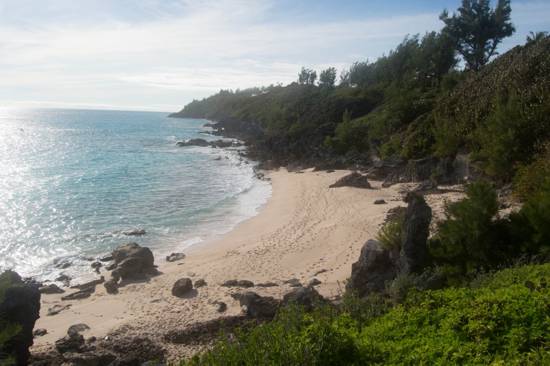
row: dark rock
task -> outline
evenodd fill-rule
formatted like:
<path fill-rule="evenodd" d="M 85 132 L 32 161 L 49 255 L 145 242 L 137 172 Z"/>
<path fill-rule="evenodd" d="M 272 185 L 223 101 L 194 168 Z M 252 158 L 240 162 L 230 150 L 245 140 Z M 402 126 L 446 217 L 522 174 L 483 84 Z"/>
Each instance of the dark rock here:
<path fill-rule="evenodd" d="M 270 319 L 274 317 L 280 304 L 279 301 L 272 297 L 264 297 L 257 294 L 249 291 L 239 296 L 239 302 L 242 307 L 244 306 L 246 314 L 254 318 L 266 318 Z"/>
<path fill-rule="evenodd" d="M 161 345 L 146 337 L 130 337 L 124 334 L 120 335 L 114 334 L 110 334 L 108 339 L 96 342 L 96 348 L 105 352 L 106 352 L 116 355 L 116 360 L 108 365 L 123 365 L 127 366 L 140 365 L 145 362 L 153 360 L 160 362 L 164 362 L 166 352 Z"/>
<path fill-rule="evenodd" d="M 100 273 L 100 268 L 103 266 L 101 262 L 97 261 L 96 261 L 92 263 L 91 262 L 91 266 L 95 271 L 96 273 Z"/>
<path fill-rule="evenodd" d="M 194 139 L 190 139 L 186 141 L 183 141 L 177 142 L 177 146 L 183 147 L 192 146 L 198 146 L 205 147 L 210 146 L 210 143 L 206 140 L 198 138 Z"/>
<path fill-rule="evenodd" d="M 53 262 L 55 268 L 61 269 L 65 269 L 71 266 L 72 264 L 70 261 L 65 258 L 55 258 Z"/>
<path fill-rule="evenodd" d="M 39 292 L 42 294 L 57 294 L 64 293 L 65 291 L 54 284 L 48 284 L 50 285 L 46 285 L 39 288 Z"/>
<path fill-rule="evenodd" d="M 95 287 L 91 288 L 88 288 L 81 290 L 78 291 L 62 297 L 61 299 L 64 300 L 77 300 L 86 298 L 90 297 L 95 290 Z"/>
<path fill-rule="evenodd" d="M 306 287 L 313 287 L 321 284 L 322 282 L 316 278 L 312 278 L 314 279 L 311 279 L 308 283 Z"/>
<path fill-rule="evenodd" d="M 108 256 L 105 256 L 99 259 L 99 261 L 103 262 L 107 262 L 115 260 L 113 259 L 115 258 L 111 255 L 106 255 Z"/>
<path fill-rule="evenodd" d="M 133 230 L 123 231 L 123 233 L 124 235 L 129 236 L 142 236 L 146 234 L 146 230 L 144 229 L 131 229 Z"/>
<path fill-rule="evenodd" d="M 104 286 L 108 294 L 117 294 L 118 292 L 118 285 L 116 280 L 112 279 L 110 279 L 104 283 Z"/>
<path fill-rule="evenodd" d="M 213 303 L 217 306 L 216 307 L 217 312 L 221 313 L 226 311 L 227 309 L 227 304 L 223 302 L 219 301 L 217 301 Z"/>
<path fill-rule="evenodd" d="M 283 300 L 283 305 L 296 304 L 302 306 L 308 311 L 310 311 L 317 305 L 327 304 L 327 301 L 312 287 L 299 287 L 284 295 Z"/>
<path fill-rule="evenodd" d="M 348 187 L 363 188 L 370 189 L 372 188 L 369 182 L 367 177 L 357 172 L 353 172 L 336 181 L 335 183 L 329 186 L 329 188 Z"/>
<path fill-rule="evenodd" d="M 105 282 L 104 275 L 99 278 L 91 281 L 76 285 L 70 287 L 73 289 L 78 289 L 84 291 L 94 292 L 97 285 Z"/>
<path fill-rule="evenodd" d="M 173 262 L 181 260 L 185 258 L 187 256 L 183 253 L 171 253 L 170 255 L 166 256 L 166 261 L 169 262 Z"/>
<path fill-rule="evenodd" d="M 114 263 L 113 263 L 109 265 L 104 268 L 108 271 L 111 271 L 115 269 L 118 266 Z"/>
<path fill-rule="evenodd" d="M 383 199 L 378 199 L 374 201 L 375 206 L 376 205 L 379 205 L 386 204 L 386 201 Z"/>
<path fill-rule="evenodd" d="M 76 352 L 83 352 L 85 343 L 84 338 L 79 332 L 68 332 L 66 336 L 60 339 L 55 342 L 55 346 L 59 353 Z"/>
<path fill-rule="evenodd" d="M 374 240 L 368 240 L 362 248 L 358 261 L 352 264 L 352 272 L 346 288 L 361 297 L 365 296 L 372 292 L 377 292 L 385 290 L 386 282 L 394 279 L 397 273 L 392 257 L 389 251 L 382 248 L 379 242 Z"/>
<path fill-rule="evenodd" d="M 149 248 L 139 246 L 137 243 L 128 243 L 114 250 L 112 254 L 116 266 L 112 273 L 112 275 L 115 280 L 122 279 L 141 279 L 149 275 L 156 274 L 157 272 L 155 267 L 153 254 Z"/>
<path fill-rule="evenodd" d="M 43 328 L 38 328 L 33 331 L 33 337 L 39 337 L 43 336 L 47 334 L 47 330 Z"/>
<path fill-rule="evenodd" d="M 59 314 L 62 311 L 67 309 L 71 307 L 71 304 L 57 304 L 52 307 L 48 309 L 47 316 L 51 316 Z"/>
<path fill-rule="evenodd" d="M 91 329 L 90 328 L 87 324 L 82 323 L 78 323 L 70 326 L 67 331 L 67 334 L 76 333 L 80 333 Z"/>
<path fill-rule="evenodd" d="M 65 274 L 61 274 L 54 280 L 60 282 L 61 282 L 67 287 L 70 285 L 71 277 Z"/>
<path fill-rule="evenodd" d="M 269 287 L 274 287 L 278 286 L 278 284 L 274 282 L 264 282 L 266 283 L 262 283 L 256 284 L 256 287 L 268 288 Z"/>
<path fill-rule="evenodd" d="M 207 282 L 203 279 L 198 279 L 194 284 L 195 288 L 199 288 L 202 287 L 207 286 Z"/>
<path fill-rule="evenodd" d="M 183 278 L 178 280 L 174 283 L 174 284 L 172 288 L 172 295 L 178 297 L 183 297 L 189 293 L 193 288 L 192 280 L 188 278 Z"/>
<path fill-rule="evenodd" d="M 294 278 L 284 281 L 284 284 L 287 284 L 291 286 L 289 287 L 301 287 L 302 285 L 300 281 L 296 278 Z"/>
<path fill-rule="evenodd" d="M 16 325 L 20 327 L 20 331 L 14 336 L 0 345 L 0 354 L 13 356 L 17 365 L 27 365 L 30 355 L 29 348 L 33 343 L 33 329 L 36 321 L 39 317 L 40 305 L 40 293 L 37 286 L 26 284 L 16 272 L 10 271 L 5 271 L 0 276 L 0 289 L 2 296 L 0 299 L 0 319 L 8 323 Z"/>
<path fill-rule="evenodd" d="M 227 287 L 240 287 L 247 288 L 254 287 L 254 283 L 250 281 L 246 280 L 228 280 L 223 283 L 222 286 Z"/>
<path fill-rule="evenodd" d="M 81 366 L 92 366 L 115 365 L 121 365 L 117 362 L 117 358 L 114 354 L 101 350 L 94 350 L 94 351 L 75 353 L 71 352 L 67 352 L 63 354 L 64 364 L 76 365 Z"/>
<path fill-rule="evenodd" d="M 408 205 L 403 226 L 402 239 L 399 265 L 401 273 L 421 273 L 425 267 L 429 259 L 429 255 L 427 245 L 427 241 L 429 234 L 429 228 L 432 216 L 431 208 L 427 205 L 423 197 L 415 193 L 409 193 L 406 198 Z"/>

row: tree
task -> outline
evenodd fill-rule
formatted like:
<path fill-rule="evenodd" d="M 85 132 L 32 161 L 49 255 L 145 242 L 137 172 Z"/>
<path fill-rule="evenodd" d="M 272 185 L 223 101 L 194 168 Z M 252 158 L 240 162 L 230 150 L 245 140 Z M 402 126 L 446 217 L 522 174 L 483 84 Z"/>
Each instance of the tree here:
<path fill-rule="evenodd" d="M 301 71 L 299 74 L 298 80 L 299 84 L 308 85 L 314 85 L 317 78 L 317 73 L 313 70 L 302 67 Z"/>
<path fill-rule="evenodd" d="M 510 20 L 511 9 L 510 0 L 498 0 L 495 10 L 490 7 L 490 0 L 463 0 L 462 5 L 457 12 L 450 17 L 448 11 L 444 10 L 440 17 L 445 24 L 444 32 L 450 36 L 456 44 L 456 49 L 463 57 L 469 69 L 474 70 L 478 70 L 490 60 L 493 56 L 498 54 L 496 51 L 497 47 L 504 38 L 512 35 L 516 31 Z"/>
<path fill-rule="evenodd" d="M 321 71 L 319 79 L 319 85 L 323 87 L 327 87 L 331 88 L 334 87 L 336 79 L 336 75 L 337 71 L 334 67 L 330 67 L 325 70 Z"/>
<path fill-rule="evenodd" d="M 549 34 L 550 33 L 541 31 L 537 32 L 533 32 L 531 31 L 527 37 L 526 40 L 527 43 L 532 43 L 537 42 L 548 36 Z"/>

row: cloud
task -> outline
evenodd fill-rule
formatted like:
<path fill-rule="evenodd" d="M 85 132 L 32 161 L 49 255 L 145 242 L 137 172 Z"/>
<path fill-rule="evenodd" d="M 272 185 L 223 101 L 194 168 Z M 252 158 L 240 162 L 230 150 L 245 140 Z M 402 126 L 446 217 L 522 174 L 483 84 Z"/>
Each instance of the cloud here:
<path fill-rule="evenodd" d="M 442 27 L 435 12 L 359 20 L 335 19 L 330 21 L 300 20 L 270 17 L 278 2 L 267 0 L 204 1 L 174 0 L 119 1 L 82 1 L 83 7 L 96 22 L 83 19 L 82 11 L 62 22 L 55 16 L 60 8 L 75 9 L 74 0 L 50 1 L 45 2 L 54 5 L 41 8 L 44 21 L 20 23 L 13 19 L 0 24 L 0 102 L 21 102 L 25 100 L 40 100 L 57 104 L 61 101 L 76 104 L 118 105 L 143 107 L 143 103 L 175 109 L 194 98 L 203 97 L 222 88 L 242 88 L 294 80 L 302 65 L 319 68 L 331 65 L 341 68 L 357 60 L 376 58 L 393 47 L 407 34 L 422 33 Z M 534 8 L 524 4 L 518 12 L 524 20 L 533 12 L 550 14 L 544 3 L 536 2 Z M 24 8 L 33 2 L 19 0 L 21 4 L 17 19 L 25 16 Z M 10 3 L 9 12 L 18 5 L 8 0 L 0 10 L 0 15 L 6 15 L 6 3 Z M 35 11 L 33 16 L 38 19 L 41 11 Z M 119 9 L 121 3 L 127 10 Z"/>

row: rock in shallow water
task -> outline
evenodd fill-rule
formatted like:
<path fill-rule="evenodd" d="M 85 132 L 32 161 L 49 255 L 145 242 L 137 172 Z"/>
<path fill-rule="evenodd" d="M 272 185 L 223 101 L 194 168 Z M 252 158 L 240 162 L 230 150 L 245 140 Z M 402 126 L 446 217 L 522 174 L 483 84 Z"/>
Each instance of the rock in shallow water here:
<path fill-rule="evenodd" d="M 183 253 L 171 253 L 170 255 L 166 256 L 166 261 L 169 262 L 173 262 L 181 260 L 185 258 L 187 256 Z"/>

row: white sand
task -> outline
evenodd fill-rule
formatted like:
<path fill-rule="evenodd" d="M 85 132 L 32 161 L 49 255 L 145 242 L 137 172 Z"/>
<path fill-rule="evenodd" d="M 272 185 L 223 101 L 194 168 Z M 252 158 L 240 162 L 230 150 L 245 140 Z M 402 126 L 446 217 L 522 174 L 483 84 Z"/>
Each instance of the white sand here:
<path fill-rule="evenodd" d="M 241 313 L 238 303 L 229 296 L 240 289 L 221 287 L 222 282 L 229 279 L 246 279 L 256 283 L 271 281 L 281 284 L 275 288 L 251 288 L 258 293 L 280 297 L 290 289 L 282 281 L 295 277 L 305 284 L 319 271 L 327 270 L 316 276 L 322 283 L 317 289 L 325 296 L 332 297 L 344 290 L 344 283 L 351 273 L 351 264 L 357 260 L 361 248 L 365 241 L 375 236 L 389 208 L 405 204 L 399 191 L 405 187 L 397 184 L 389 188 L 381 188 L 380 182 L 371 182 L 376 189 L 332 188 L 327 187 L 349 171 L 293 173 L 280 170 L 269 174 L 273 187 L 273 195 L 258 215 L 240 224 L 232 231 L 217 240 L 192 247 L 186 252 L 187 256 L 182 262 L 166 263 L 163 258 L 155 258 L 162 274 L 145 283 L 127 285 L 116 295 L 107 295 L 102 285 L 97 286 L 96 292 L 88 299 L 72 301 L 60 301 L 61 295 L 43 295 L 41 314 L 35 328 L 46 328 L 49 334 L 35 339 L 35 350 L 43 348 L 63 336 L 70 325 L 84 322 L 92 328 L 84 336 L 102 337 L 115 328 L 129 333 L 161 337 L 167 330 L 218 317 L 213 301 L 224 301 L 228 306 L 225 316 Z M 189 277 L 195 280 L 203 277 L 209 285 L 199 289 L 195 295 L 185 299 L 171 296 L 173 282 L 182 277 Z M 46 316 L 47 309 L 58 303 L 71 303 L 72 307 L 54 316 Z M 176 346 L 167 345 L 172 357 L 189 352 Z M 383 198 L 388 204 L 374 205 L 374 199 Z"/>

